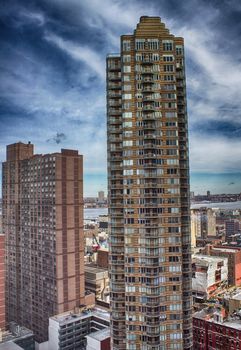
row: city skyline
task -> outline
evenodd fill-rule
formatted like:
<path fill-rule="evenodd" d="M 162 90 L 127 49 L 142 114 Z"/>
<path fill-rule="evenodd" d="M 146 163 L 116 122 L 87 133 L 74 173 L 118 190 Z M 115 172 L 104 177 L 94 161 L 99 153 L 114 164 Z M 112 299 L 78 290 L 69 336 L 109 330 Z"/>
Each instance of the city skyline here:
<path fill-rule="evenodd" d="M 74 0 L 66 2 L 53 0 L 39 4 L 35 0 L 22 5 L 20 1 L 5 1 L 0 14 L 2 27 L 1 44 L 2 52 L 0 60 L 2 73 L 0 91 L 2 103 L 0 121 L 1 136 L 0 153 L 0 162 L 5 159 L 5 145 L 20 141 L 25 142 L 30 141 L 35 144 L 37 153 L 50 153 L 62 148 L 78 149 L 84 156 L 85 188 L 84 196 L 95 196 L 99 190 L 106 190 L 106 162 L 105 59 L 106 53 L 118 51 L 119 36 L 124 32 L 129 34 L 141 15 L 151 15 L 160 16 L 174 34 L 185 37 L 185 47 L 190 137 L 191 190 L 197 193 L 203 193 L 208 190 L 212 192 L 241 192 L 241 144 L 240 137 L 241 111 L 239 82 L 241 78 L 241 65 L 239 52 L 241 27 L 238 21 L 241 14 L 241 7 L 234 1 L 223 1 L 221 5 L 214 1 L 187 1 L 181 5 L 178 1 L 151 1 L 147 4 L 143 1 L 102 1 L 100 7 L 96 0 L 86 3 Z"/>

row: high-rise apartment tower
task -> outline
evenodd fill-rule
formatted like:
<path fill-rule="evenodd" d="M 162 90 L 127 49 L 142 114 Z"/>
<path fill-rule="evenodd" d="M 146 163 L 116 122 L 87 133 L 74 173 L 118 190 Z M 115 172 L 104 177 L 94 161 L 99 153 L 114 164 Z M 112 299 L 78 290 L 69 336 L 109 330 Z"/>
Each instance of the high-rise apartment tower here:
<path fill-rule="evenodd" d="M 7 321 L 14 321 L 33 330 L 36 340 L 42 342 L 48 340 L 48 320 L 50 316 L 70 310 L 84 302 L 84 265 L 83 228 L 83 193 L 82 156 L 78 155 L 78 151 L 68 150 L 63 150 L 59 153 L 40 155 L 34 155 L 32 144 L 17 143 L 7 146 L 7 160 L 3 165 L 2 183 L 3 187 L 3 231 L 5 235 L 6 265 L 6 313 Z"/>
<path fill-rule="evenodd" d="M 121 54 L 107 56 L 108 164 L 108 176 L 110 231 L 110 258 L 111 302 L 111 333 L 113 349 L 150 349 L 154 350 L 185 349 L 192 349 L 192 309 L 189 186 L 188 139 L 184 59 L 184 44 L 182 38 L 171 35 L 159 17 L 141 17 L 133 35 L 122 35 L 121 40 Z"/>

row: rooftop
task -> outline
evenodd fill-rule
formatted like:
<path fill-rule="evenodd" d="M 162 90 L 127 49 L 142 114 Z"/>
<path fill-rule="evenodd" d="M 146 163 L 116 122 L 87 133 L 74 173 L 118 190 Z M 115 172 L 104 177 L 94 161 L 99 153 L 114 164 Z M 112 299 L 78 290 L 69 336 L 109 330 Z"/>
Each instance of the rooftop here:
<path fill-rule="evenodd" d="M 216 262 L 220 262 L 224 260 L 227 260 L 227 258 L 223 257 L 210 256 L 206 255 L 199 254 L 194 254 L 192 257 L 193 259 L 197 259 L 201 261 L 209 263 Z"/>
<path fill-rule="evenodd" d="M 104 319 L 108 321 L 109 321 L 110 317 L 110 316 L 109 312 L 103 309 L 95 307 L 96 308 L 90 309 L 85 309 L 77 313 L 68 311 L 69 312 L 67 312 L 50 317 L 50 319 L 55 321 L 59 323 L 59 325 L 62 325 L 85 319 L 94 316 Z"/>
<path fill-rule="evenodd" d="M 88 337 L 95 339 L 99 341 L 101 341 L 105 339 L 110 337 L 110 328 L 107 328 L 100 330 L 89 334 Z"/>
<path fill-rule="evenodd" d="M 241 315 L 238 313 L 237 312 L 235 316 L 230 316 L 223 321 L 224 322 L 219 322 L 215 319 L 213 317 L 215 314 L 220 313 L 221 313 L 221 308 L 217 307 L 211 307 L 203 309 L 202 310 L 195 313 L 193 315 L 194 318 L 202 319 L 207 321 L 208 322 L 217 324 L 222 325 L 226 327 L 232 328 L 234 329 L 241 330 Z"/>

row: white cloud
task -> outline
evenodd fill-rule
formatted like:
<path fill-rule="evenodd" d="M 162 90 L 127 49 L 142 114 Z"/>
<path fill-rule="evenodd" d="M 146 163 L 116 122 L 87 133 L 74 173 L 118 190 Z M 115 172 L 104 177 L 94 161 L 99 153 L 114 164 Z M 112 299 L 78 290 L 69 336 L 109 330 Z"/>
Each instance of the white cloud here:
<path fill-rule="evenodd" d="M 74 43 L 68 40 L 65 40 L 59 36 L 56 35 L 52 33 L 46 33 L 45 38 L 48 42 L 50 42 L 54 44 L 69 55 L 71 57 L 75 60 L 84 62 L 89 68 L 90 69 L 94 71 L 104 80 L 105 78 L 105 63 L 104 58 L 99 55 L 93 50 L 86 46 Z"/>

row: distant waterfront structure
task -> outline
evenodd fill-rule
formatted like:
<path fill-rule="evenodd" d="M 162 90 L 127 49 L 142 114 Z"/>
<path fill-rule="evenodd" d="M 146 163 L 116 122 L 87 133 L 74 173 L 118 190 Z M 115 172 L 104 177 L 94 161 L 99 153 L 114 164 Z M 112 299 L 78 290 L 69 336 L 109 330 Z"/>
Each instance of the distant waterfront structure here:
<path fill-rule="evenodd" d="M 6 243 L 6 311 L 7 321 L 13 321 L 32 330 L 38 343 L 43 342 L 48 339 L 48 318 L 52 315 L 67 311 L 84 302 L 84 270 L 83 205 L 83 187 L 82 156 L 73 150 L 61 150 L 61 153 L 45 154 L 34 154 L 34 147 L 32 143 L 25 144 L 20 142 L 7 146 L 7 160 L 3 164 L 3 181 L 2 185 L 3 201 L 3 231 Z"/>
<path fill-rule="evenodd" d="M 192 349 L 192 304 L 189 183 L 187 119 L 184 57 L 184 43 L 182 38 L 173 36 L 158 17 L 142 16 L 133 35 L 121 35 L 121 54 L 112 54 L 107 57 L 107 119 L 108 141 L 108 187 L 110 230 L 110 245 L 109 262 L 111 301 L 111 333 L 113 350 L 131 349 L 135 350 L 146 349 L 158 350 L 163 349 Z"/>
<path fill-rule="evenodd" d="M 99 191 L 98 194 L 98 202 L 104 202 L 105 200 L 104 191 Z"/>

